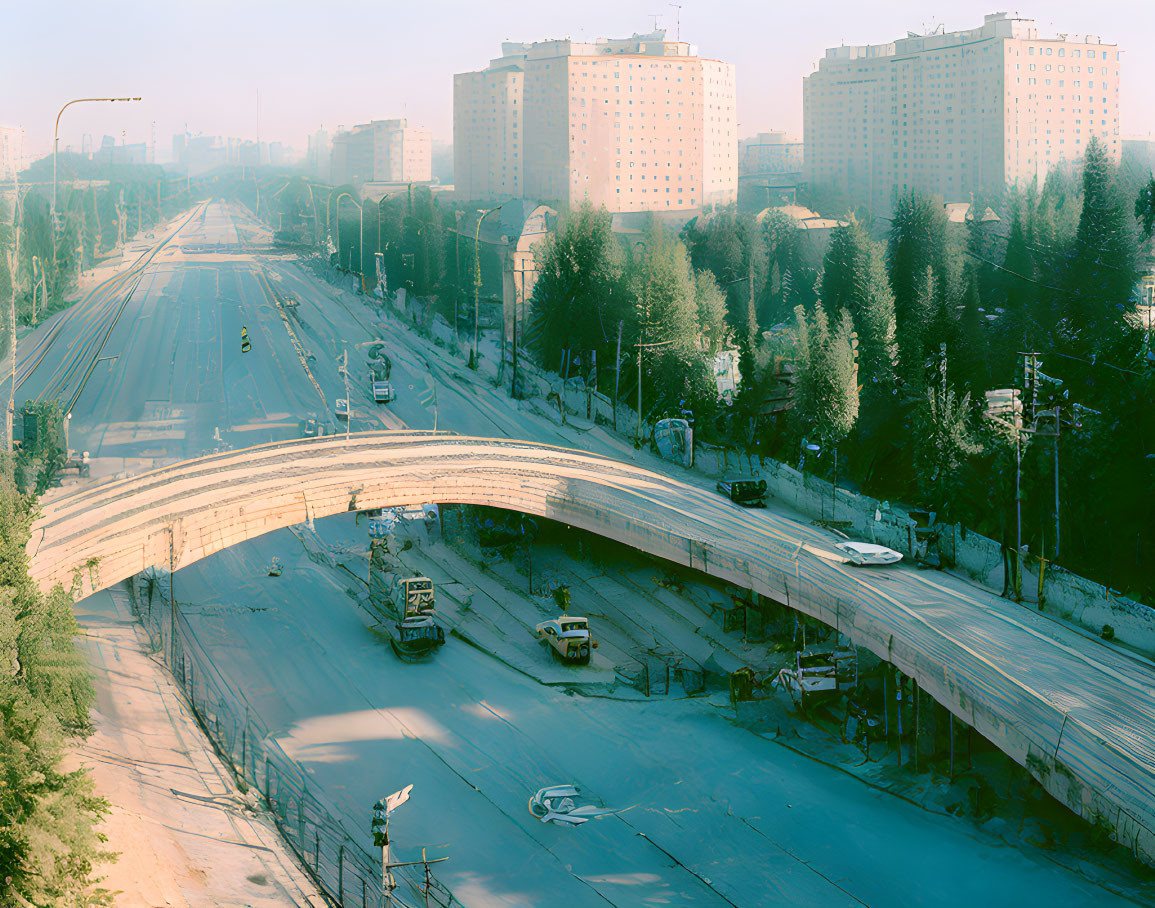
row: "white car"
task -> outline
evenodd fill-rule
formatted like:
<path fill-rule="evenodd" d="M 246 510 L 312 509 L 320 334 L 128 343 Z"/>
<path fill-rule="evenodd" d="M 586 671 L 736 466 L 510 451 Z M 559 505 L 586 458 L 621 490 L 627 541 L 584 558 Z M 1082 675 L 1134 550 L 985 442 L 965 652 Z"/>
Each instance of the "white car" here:
<path fill-rule="evenodd" d="M 835 545 L 838 550 L 846 556 L 852 564 L 863 566 L 874 565 L 886 565 L 896 563 L 902 559 L 902 554 L 886 547 L 874 544 L 858 542 L 842 542 Z"/>
<path fill-rule="evenodd" d="M 551 823 L 564 826 L 575 826 L 583 824 L 591 819 L 616 813 L 615 809 L 601 808 L 591 805 L 578 805 L 577 801 L 582 797 L 580 789 L 572 785 L 555 785 L 538 790 L 528 801 L 529 812 L 543 823 Z"/>
<path fill-rule="evenodd" d="M 337 398 L 335 404 L 335 414 L 338 419 L 343 419 L 347 420 L 349 417 L 349 407 L 347 399 Z"/>
<path fill-rule="evenodd" d="M 556 655 L 566 662 L 583 665 L 589 664 L 592 650 L 597 648 L 597 643 L 591 639 L 586 617 L 563 616 L 537 624 L 535 635 L 538 639 L 548 643 Z"/>

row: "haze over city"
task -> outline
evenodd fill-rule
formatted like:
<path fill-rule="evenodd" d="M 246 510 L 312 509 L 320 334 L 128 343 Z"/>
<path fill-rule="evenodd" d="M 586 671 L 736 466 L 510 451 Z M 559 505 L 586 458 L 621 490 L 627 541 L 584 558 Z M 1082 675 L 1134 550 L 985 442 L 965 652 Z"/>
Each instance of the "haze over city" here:
<path fill-rule="evenodd" d="M 802 77 L 811 71 L 828 46 L 890 42 L 908 33 L 971 28 L 999 6 L 973 0 L 948 4 L 827 2 L 770 6 L 748 0 L 682 3 L 680 9 L 659 2 L 594 0 L 580 4 L 509 2 L 350 3 L 335 7 L 303 2 L 117 2 L 67 5 L 67 28 L 40 3 L 7 3 L 2 23 L 10 38 L 0 59 L 0 124 L 25 127 L 25 154 L 39 156 L 50 151 L 54 116 L 64 100 L 88 94 L 141 95 L 142 103 L 110 109 L 89 106 L 71 110 L 61 122 L 61 145 L 79 148 L 83 134 L 151 144 L 153 126 L 162 157 L 177 132 L 255 138 L 259 127 L 262 141 L 280 141 L 303 152 L 307 135 L 323 125 L 329 132 L 374 118 L 403 116 L 431 130 L 435 142 L 452 142 L 452 74 L 481 68 L 500 52 L 500 42 L 621 37 L 650 31 L 655 23 L 697 46 L 703 56 L 736 64 L 739 136 L 775 129 L 802 138 Z M 1155 31 L 1155 4 L 1108 0 L 1102 3 L 1050 0 L 1011 11 L 1036 19 L 1040 34 L 1091 33 L 1121 49 L 1120 119 L 1123 136 L 1155 133 L 1155 58 L 1136 37 Z"/>
<path fill-rule="evenodd" d="M 962 908 L 1155 906 L 1155 47 L 1155 2 L 1035 0 L 1033 8 L 857 2 L 244 0 L 41 0 L 0 10 L 0 766 L 0 907 L 259 905 L 263 908 L 602 908 L 616 906 Z"/>

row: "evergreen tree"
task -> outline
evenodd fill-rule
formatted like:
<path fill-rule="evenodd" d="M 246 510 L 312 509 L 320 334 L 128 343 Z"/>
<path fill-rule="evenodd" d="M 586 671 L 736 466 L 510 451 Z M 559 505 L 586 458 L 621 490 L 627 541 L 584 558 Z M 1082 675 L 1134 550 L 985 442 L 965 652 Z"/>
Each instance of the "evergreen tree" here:
<path fill-rule="evenodd" d="M 1115 169 L 1106 150 L 1096 136 L 1088 142 L 1084 159 L 1082 205 L 1069 272 L 1063 310 L 1063 335 L 1077 355 L 1087 357 L 1119 343 L 1125 332 L 1123 314 L 1131 297 L 1136 279 L 1134 267 L 1135 245 L 1132 224 L 1125 213 L 1117 190 Z"/>
<path fill-rule="evenodd" d="M 822 301 L 828 315 L 846 309 L 851 315 L 859 337 L 859 380 L 869 398 L 876 400 L 888 397 L 893 389 L 897 359 L 896 326 L 894 299 L 881 250 L 869 237 L 861 224 L 853 219 L 848 225 L 834 229 L 824 265 L 820 288 Z"/>
<path fill-rule="evenodd" d="M 855 304 L 856 288 L 862 272 L 862 249 L 865 239 L 865 233 L 857 222 L 851 222 L 832 231 L 828 248 L 824 257 L 820 286 L 820 296 L 828 316 L 842 308 L 852 308 Z"/>
<path fill-rule="evenodd" d="M 715 356 L 726 346 L 730 332 L 727 322 L 726 297 L 709 271 L 696 271 L 694 281 L 695 299 L 697 311 L 697 321 L 705 352 L 711 356 Z"/>
<path fill-rule="evenodd" d="M 803 431 L 809 433 L 825 447 L 836 447 L 852 430 L 858 417 L 859 401 L 857 377 L 851 343 L 852 321 L 848 312 L 842 309 L 832 326 L 823 307 L 817 306 L 809 320 L 802 306 L 796 309 L 798 347 L 802 366 L 796 388 L 795 409 Z"/>
<path fill-rule="evenodd" d="M 925 288 L 925 275 L 928 268 L 932 272 L 937 299 L 946 301 L 952 297 L 952 258 L 947 232 L 947 220 L 941 204 L 912 192 L 897 199 L 888 239 L 887 258 L 889 275 L 895 299 L 896 317 L 900 333 L 904 331 L 904 323 L 912 312 L 918 316 L 924 302 L 920 297 Z"/>
<path fill-rule="evenodd" d="M 0 882 L 0 906 L 109 904 L 108 893 L 92 892 L 93 862 L 105 857 L 95 825 L 108 808 L 94 793 L 87 772 L 61 770 L 65 733 L 85 730 L 92 693 L 85 662 L 73 642 L 78 631 L 69 598 L 59 587 L 47 596 L 42 595 L 29 576 L 26 549 L 36 500 L 17 486 L 12 458 L 0 457 L 0 665 L 7 667 L 0 674 Z"/>
<path fill-rule="evenodd" d="M 1135 202 L 1134 209 L 1135 216 L 1140 224 L 1142 235 L 1146 240 L 1150 240 L 1155 232 L 1155 176 L 1152 176 L 1140 190 Z"/>

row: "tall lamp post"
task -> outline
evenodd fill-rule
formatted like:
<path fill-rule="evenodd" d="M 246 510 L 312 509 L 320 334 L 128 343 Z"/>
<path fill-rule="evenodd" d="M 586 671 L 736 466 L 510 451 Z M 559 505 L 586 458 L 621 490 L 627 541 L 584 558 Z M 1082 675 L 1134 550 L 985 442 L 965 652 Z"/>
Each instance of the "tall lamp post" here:
<path fill-rule="evenodd" d="M 362 260 L 360 272 L 362 277 L 362 289 L 363 287 L 363 206 L 355 200 L 351 194 L 347 192 L 342 192 L 337 198 L 336 202 L 337 208 L 337 257 L 338 267 L 340 264 L 340 222 L 339 224 L 340 204 L 342 199 L 348 197 L 352 203 L 358 207 L 360 214 L 361 258 Z"/>
<path fill-rule="evenodd" d="M 479 298 L 481 286 L 481 278 L 479 252 L 479 241 L 481 225 L 485 218 L 490 214 L 500 209 L 506 203 L 503 203 L 490 209 L 483 211 L 478 219 L 475 231 L 475 282 L 474 329 L 474 341 L 470 364 L 471 368 L 477 369 L 479 365 L 479 354 L 478 350 L 479 338 Z"/>
<path fill-rule="evenodd" d="M 58 138 L 59 121 L 64 111 L 70 106 L 77 103 L 94 102 L 125 102 L 140 101 L 141 97 L 123 97 L 119 98 L 80 98 L 71 100 L 62 106 L 56 118 L 54 130 L 53 155 L 53 185 L 51 211 L 51 216 L 53 231 L 53 270 L 55 275 L 56 251 L 56 195 Z"/>
<path fill-rule="evenodd" d="M 399 193 L 400 189 L 392 192 L 385 193 L 377 203 L 377 254 L 383 255 L 384 251 L 381 244 L 382 208 L 386 200 Z M 383 292 L 388 292 L 386 287 Z M 382 261 L 382 269 L 385 264 Z"/>

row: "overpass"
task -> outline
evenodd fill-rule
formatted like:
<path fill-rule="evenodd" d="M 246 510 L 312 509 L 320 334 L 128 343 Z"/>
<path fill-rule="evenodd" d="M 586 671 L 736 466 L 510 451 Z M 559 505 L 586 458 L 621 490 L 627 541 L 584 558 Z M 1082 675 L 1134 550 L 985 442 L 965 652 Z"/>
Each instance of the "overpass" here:
<path fill-rule="evenodd" d="M 355 510 L 435 502 L 483 505 L 538 515 L 614 539 L 651 555 L 695 568 L 787 605 L 831 625 L 917 681 L 925 691 L 1022 765 L 1054 796 L 1092 823 L 1104 824 L 1142 860 L 1155 863 L 1155 686 L 1150 665 L 942 573 L 927 574 L 903 565 L 875 573 L 842 565 L 817 531 L 767 512 L 747 512 L 715 494 L 648 470 L 587 453 L 532 443 L 417 432 L 379 432 L 272 444 L 205 457 L 124 479 L 77 488 L 44 500 L 28 546 L 31 575 L 45 591 L 59 583 L 79 597 L 114 585 L 151 566 L 178 570 L 227 547 L 300 522 Z"/>

